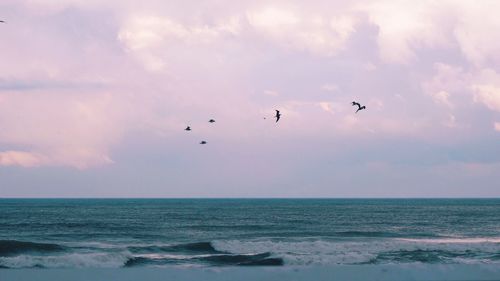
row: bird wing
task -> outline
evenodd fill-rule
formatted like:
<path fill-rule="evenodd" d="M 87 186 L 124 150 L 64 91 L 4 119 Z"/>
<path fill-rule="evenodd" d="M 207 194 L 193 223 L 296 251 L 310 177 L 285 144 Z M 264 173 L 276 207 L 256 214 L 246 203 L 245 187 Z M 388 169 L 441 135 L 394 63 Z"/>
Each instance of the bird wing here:
<path fill-rule="evenodd" d="M 359 107 L 357 111 L 356 112 L 356 113 L 361 110 L 366 109 L 366 107 L 364 106 L 360 106 L 362 107 Z"/>
<path fill-rule="evenodd" d="M 358 109 L 361 105 L 357 102 L 352 102 L 352 106 L 353 106 L 357 105 L 358 107 Z"/>

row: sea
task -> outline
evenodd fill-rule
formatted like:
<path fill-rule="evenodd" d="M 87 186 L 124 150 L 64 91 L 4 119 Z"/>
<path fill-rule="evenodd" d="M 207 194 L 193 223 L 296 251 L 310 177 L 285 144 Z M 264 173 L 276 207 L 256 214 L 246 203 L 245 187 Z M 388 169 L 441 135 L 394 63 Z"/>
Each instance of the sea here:
<path fill-rule="evenodd" d="M 0 268 L 118 268 L 141 267 L 242 267 L 257 266 L 280 267 L 307 266 L 414 264 L 500 264 L 500 199 L 0 199 Z"/>

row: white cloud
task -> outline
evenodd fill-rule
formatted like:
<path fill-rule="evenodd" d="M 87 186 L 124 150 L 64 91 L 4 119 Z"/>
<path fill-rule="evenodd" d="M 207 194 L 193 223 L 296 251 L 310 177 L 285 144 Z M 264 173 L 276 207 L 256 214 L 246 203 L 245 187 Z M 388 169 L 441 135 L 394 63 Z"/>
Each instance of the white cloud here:
<path fill-rule="evenodd" d="M 265 30 L 272 33 L 278 33 L 289 28 L 292 28 L 297 25 L 300 21 L 298 17 L 294 12 L 281 8 L 268 7 L 257 12 L 248 13 L 247 15 L 249 23 L 253 26 L 259 29 Z"/>
<path fill-rule="evenodd" d="M 478 66 L 487 64 L 490 59 L 500 62 L 500 21 L 496 11 L 500 9 L 500 1 L 489 1 L 481 5 L 475 2 L 466 0 L 434 1 L 422 1 L 379 1 L 367 2 L 359 8 L 367 13 L 372 23 L 379 27 L 378 42 L 381 57 L 384 61 L 392 63 L 402 63 L 406 64 L 417 59 L 415 52 L 420 49 L 429 48 L 444 48 L 452 51 L 456 43 L 466 58 Z"/>
<path fill-rule="evenodd" d="M 498 111 L 500 112 L 500 74 L 495 71 L 495 70 L 486 68 L 477 73 L 471 83 L 470 89 L 472 90 L 473 94 L 473 101 L 481 103 L 491 110 Z"/>
<path fill-rule="evenodd" d="M 271 96 L 279 96 L 279 92 L 278 92 L 274 90 L 266 90 L 265 89 L 264 94 Z"/>
<path fill-rule="evenodd" d="M 471 1 L 460 1 L 456 6 L 454 1 L 450 1 L 457 11 L 457 24 L 454 29 L 454 34 L 464 55 L 477 66 L 490 63 L 490 61 L 500 62 L 500 19 L 497 12 L 500 8 L 500 1 L 487 1 L 481 4 Z"/>
<path fill-rule="evenodd" d="M 32 167 L 41 166 L 39 165 L 45 164 L 46 160 L 43 156 L 38 154 L 20 151 L 5 151 L 0 153 L 0 166 L 11 166 Z"/>
<path fill-rule="evenodd" d="M 333 105 L 329 102 L 320 102 L 318 103 L 321 108 L 322 109 L 327 112 L 332 113 L 334 113 L 332 106 Z"/>
<path fill-rule="evenodd" d="M 462 67 L 450 65 L 442 63 L 434 63 L 434 69 L 435 73 L 430 80 L 421 83 L 423 92 L 431 98 L 435 104 L 441 105 L 445 107 L 449 110 L 455 111 L 457 109 L 470 104 L 475 100 L 479 102 L 478 90 L 477 86 L 491 83 L 493 80 L 485 74 L 484 70 L 479 70 L 472 68 L 468 72 L 464 71 Z M 472 87 L 471 85 L 477 85 Z"/>
<path fill-rule="evenodd" d="M 440 19 L 444 13 L 440 3 L 428 1 L 376 1 L 360 6 L 360 9 L 367 13 L 371 22 L 376 25 L 379 29 L 377 40 L 381 58 L 385 61 L 391 63 L 409 63 L 416 59 L 415 49 L 422 47 L 435 47 L 449 44 L 449 36 L 446 36 L 443 24 L 440 24 Z"/>
<path fill-rule="evenodd" d="M 449 100 L 450 95 L 448 92 L 444 91 L 438 91 L 440 92 L 432 93 L 430 94 L 435 103 L 444 105 L 451 108 L 452 107 L 453 107 L 452 103 Z"/>
<path fill-rule="evenodd" d="M 472 75 L 463 71 L 462 67 L 450 65 L 442 63 L 435 63 L 433 67 L 435 73 L 431 79 L 422 83 L 422 87 L 423 91 L 432 97 L 441 92 L 446 92 L 448 95 L 448 97 L 463 91 L 468 88 L 470 82 L 472 78 Z M 440 94 L 442 99 L 447 94 Z M 439 98 L 439 94 L 437 97 Z"/>
<path fill-rule="evenodd" d="M 125 101 L 112 95 L 100 94 L 77 94 L 69 95 L 64 92 L 49 93 L 42 91 L 17 95 L 2 94 L 3 100 L 0 104 L 0 125 L 3 129 L 0 133 L 0 140 L 4 143 L 10 143 L 25 147 L 31 147 L 30 151 L 8 151 L 2 152 L 2 165 L 38 166 L 42 165 L 71 166 L 80 169 L 113 163 L 109 155 L 110 147 L 120 139 L 123 133 L 129 117 L 125 117 L 126 112 Z"/>
<path fill-rule="evenodd" d="M 494 127 L 495 131 L 499 131 L 500 133 L 500 122 L 494 122 Z"/>
<path fill-rule="evenodd" d="M 335 92 L 339 91 L 339 89 L 338 85 L 330 83 L 326 83 L 328 84 L 324 84 L 321 88 L 322 90 L 330 92 Z"/>
<path fill-rule="evenodd" d="M 193 53 L 197 53 L 196 50 L 204 45 L 217 44 L 227 36 L 239 34 L 240 26 L 238 17 L 230 17 L 213 25 L 199 24 L 188 25 L 177 22 L 167 17 L 153 16 L 135 16 L 125 22 L 118 34 L 118 40 L 123 43 L 125 47 L 143 63 L 146 69 L 157 72 L 165 69 L 169 63 L 169 59 L 176 56 L 175 52 L 182 49 L 187 50 L 193 49 Z"/>
<path fill-rule="evenodd" d="M 216 10 L 193 2 L 178 4 L 168 1 L 146 1 L 137 8 L 133 7 L 133 1 L 60 1 L 36 0 L 36 6 L 26 5 L 34 1 L 8 1 L 22 8 L 30 6 L 32 22 L 40 22 L 40 29 L 28 25 L 20 32 L 9 33 L 0 59 L 6 67 L 0 69 L 0 79 L 13 77 L 28 80 L 68 81 L 75 77 L 91 81 L 105 80 L 103 88 L 76 92 L 73 87 L 58 89 L 55 95 L 51 89 L 31 95 L 22 90 L 12 93 L 4 89 L 0 95 L 0 142 L 7 147 L 16 147 L 19 151 L 4 151 L 2 162 L 27 166 L 48 165 L 65 165 L 80 168 L 110 164 L 114 145 L 137 127 L 145 131 L 158 131 L 165 137 L 169 136 L 169 126 L 183 124 L 192 112 L 216 112 L 228 120 L 241 121 L 243 114 L 283 105 L 283 126 L 316 126 L 309 132 L 322 132 L 324 118 L 336 119 L 329 126 L 339 126 L 350 132 L 369 130 L 407 135 L 423 135 L 439 123 L 455 126 L 456 120 L 464 120 L 457 109 L 468 109 L 461 105 L 475 101 L 499 111 L 498 92 L 500 81 L 492 69 L 496 69 L 498 44 L 487 40 L 489 32 L 494 42 L 498 36 L 498 21 L 490 11 L 482 20 L 480 13 L 488 5 L 481 5 L 468 11 L 462 1 L 457 1 L 455 7 L 447 1 L 383 1 L 331 2 L 314 1 L 306 4 L 299 2 L 227 2 L 227 9 Z M 434 66 L 434 73 L 429 73 L 428 62 L 436 60 L 424 50 L 437 48 L 451 53 Z M 349 104 L 354 93 L 367 104 L 368 110 L 355 115 Z M 388 73 L 392 66 L 381 63 L 380 56 L 383 62 L 414 65 L 407 73 Z M 422 104 L 407 85 L 420 85 L 429 98 Z M 321 90 L 335 93 L 335 99 L 324 101 L 306 89 Z M 433 102 L 449 107 L 443 115 L 440 108 L 429 106 Z M 41 15 L 33 7 L 47 8 Z M 235 125 L 230 131 L 235 135 L 240 133 Z M 371 48 L 378 43 L 379 55 Z M 296 123 L 287 123 L 287 118 L 295 118 Z M 100 22 L 95 26 L 85 26 L 89 22 Z M 428 109 L 425 119 L 420 113 Z M 189 14 L 178 11 L 194 10 Z M 287 95 L 280 95 L 273 87 Z"/>
<path fill-rule="evenodd" d="M 67 149 L 69 148 L 61 148 L 54 151 L 49 151 L 45 154 L 37 152 L 17 151 L 0 151 L 0 166 L 18 166 L 26 168 L 44 166 L 70 166 L 78 169 L 82 169 L 114 163 L 107 155 L 103 155 L 95 154 L 98 152 L 91 149 L 79 148 Z"/>
<path fill-rule="evenodd" d="M 293 50 L 306 51 L 316 55 L 329 56 L 335 55 L 343 49 L 349 37 L 355 30 L 356 21 L 355 17 L 349 15 L 331 16 L 326 16 L 319 14 L 309 14 L 299 11 L 294 11 L 286 8 L 269 7 L 258 10 L 255 10 L 247 13 L 247 18 L 250 25 L 258 32 L 266 36 L 280 46 Z"/>
<path fill-rule="evenodd" d="M 474 92 L 474 101 L 482 103 L 487 107 L 492 110 L 500 112 L 500 87 L 493 85 L 473 85 L 472 88 Z"/>

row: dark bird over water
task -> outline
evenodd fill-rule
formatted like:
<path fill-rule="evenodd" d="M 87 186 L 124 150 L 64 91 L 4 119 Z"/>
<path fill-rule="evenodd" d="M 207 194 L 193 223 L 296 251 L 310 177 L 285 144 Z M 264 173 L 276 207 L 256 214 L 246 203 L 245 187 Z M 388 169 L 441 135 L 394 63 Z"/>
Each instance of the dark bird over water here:
<path fill-rule="evenodd" d="M 279 110 L 276 110 L 276 116 L 275 114 L 276 122 L 278 122 L 281 116 L 281 115 Z"/>
<path fill-rule="evenodd" d="M 206 144 L 208 143 L 205 141 L 202 141 L 199 143 L 203 145 Z"/>
<path fill-rule="evenodd" d="M 188 125 L 185 129 L 185 131 L 191 131 L 190 125 L 189 127 Z"/>
<path fill-rule="evenodd" d="M 358 107 L 357 111 L 356 112 L 356 113 L 361 110 L 366 109 L 366 108 L 365 106 L 361 106 L 358 102 L 353 101 L 352 103 L 352 107 L 353 106 L 357 105 Z"/>
<path fill-rule="evenodd" d="M 217 122 L 213 119 L 210 119 L 208 122 L 212 123 Z"/>

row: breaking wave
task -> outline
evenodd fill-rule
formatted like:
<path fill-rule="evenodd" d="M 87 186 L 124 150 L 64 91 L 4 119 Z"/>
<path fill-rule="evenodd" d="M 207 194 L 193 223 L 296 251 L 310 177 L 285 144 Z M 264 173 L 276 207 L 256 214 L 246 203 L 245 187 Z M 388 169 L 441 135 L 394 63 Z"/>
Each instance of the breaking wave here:
<path fill-rule="evenodd" d="M 8 240 L 0 240 L 0 268 L 50 268 L 119 267 L 158 266 L 186 265 L 193 266 L 262 266 L 307 265 L 364 264 L 437 263 L 500 263 L 500 238 L 454 238 L 416 239 L 396 238 L 358 239 L 346 241 L 332 240 L 281 240 L 277 239 L 257 240 L 216 240 L 209 242 L 199 242 L 175 244 L 143 244 L 136 245 L 110 244 L 102 245 L 95 242 L 76 246 Z"/>

